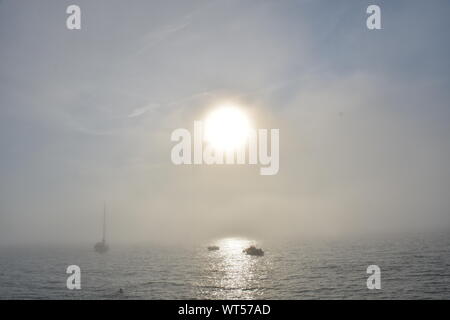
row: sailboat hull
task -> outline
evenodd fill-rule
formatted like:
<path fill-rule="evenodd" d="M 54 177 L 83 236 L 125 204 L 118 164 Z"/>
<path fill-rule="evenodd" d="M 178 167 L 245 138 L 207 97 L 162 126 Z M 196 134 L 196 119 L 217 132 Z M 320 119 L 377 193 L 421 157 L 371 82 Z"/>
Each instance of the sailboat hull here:
<path fill-rule="evenodd" d="M 96 252 L 100 253 L 104 253 L 108 251 L 109 248 L 107 244 L 103 242 L 98 242 L 100 243 L 95 244 L 94 248 Z"/>

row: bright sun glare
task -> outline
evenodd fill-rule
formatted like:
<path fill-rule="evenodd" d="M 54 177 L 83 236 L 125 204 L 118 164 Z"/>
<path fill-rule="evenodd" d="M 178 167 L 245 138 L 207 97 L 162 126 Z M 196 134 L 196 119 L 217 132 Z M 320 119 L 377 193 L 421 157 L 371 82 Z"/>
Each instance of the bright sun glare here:
<path fill-rule="evenodd" d="M 234 150 L 244 145 L 247 141 L 249 135 L 250 127 L 249 121 L 246 114 L 236 105 L 226 104 L 228 105 L 223 105 L 212 111 L 207 117 L 205 123 L 205 140 L 210 143 L 213 148 L 224 151 Z"/>

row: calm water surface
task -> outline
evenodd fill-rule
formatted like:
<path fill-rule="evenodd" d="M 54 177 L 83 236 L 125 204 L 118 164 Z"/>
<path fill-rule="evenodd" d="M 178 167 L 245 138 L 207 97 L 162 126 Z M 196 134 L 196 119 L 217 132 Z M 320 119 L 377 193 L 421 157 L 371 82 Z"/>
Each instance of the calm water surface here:
<path fill-rule="evenodd" d="M 358 242 L 328 242 L 315 243 L 309 242 L 274 245 L 238 238 L 226 238 L 213 243 L 221 246 L 219 251 L 210 252 L 205 248 L 212 243 L 190 248 L 158 247 L 128 247 L 112 248 L 107 254 L 98 255 L 91 248 L 65 249 L 42 249 L 6 248 L 0 249 L 0 299 L 230 299 L 439 299 L 450 299 L 450 237 L 441 236 L 432 238 L 396 241 Z M 73 264 L 79 265 L 82 271 L 82 290 L 66 290 L 66 267 Z M 366 267 L 372 264 L 380 265 L 382 275 L 382 290 L 368 290 L 366 286 Z M 265 251 L 265 257 L 255 257 L 244 255 L 241 251 L 251 244 L 261 245 Z M 123 295 L 117 292 L 123 287 Z"/>

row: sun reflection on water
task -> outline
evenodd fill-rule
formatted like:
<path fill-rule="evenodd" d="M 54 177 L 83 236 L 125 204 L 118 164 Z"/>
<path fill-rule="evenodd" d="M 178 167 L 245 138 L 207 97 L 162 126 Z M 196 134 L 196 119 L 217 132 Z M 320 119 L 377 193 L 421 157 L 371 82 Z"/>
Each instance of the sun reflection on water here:
<path fill-rule="evenodd" d="M 199 285 L 201 294 L 204 298 L 217 299 L 256 299 L 261 298 L 265 291 L 265 285 L 270 269 L 270 261 L 268 257 L 259 257 L 249 256 L 242 252 L 246 248 L 257 243 L 248 239 L 236 238 L 225 238 L 213 243 L 221 248 L 217 251 L 213 251 L 205 252 L 206 260 L 206 268 L 202 283 Z"/>

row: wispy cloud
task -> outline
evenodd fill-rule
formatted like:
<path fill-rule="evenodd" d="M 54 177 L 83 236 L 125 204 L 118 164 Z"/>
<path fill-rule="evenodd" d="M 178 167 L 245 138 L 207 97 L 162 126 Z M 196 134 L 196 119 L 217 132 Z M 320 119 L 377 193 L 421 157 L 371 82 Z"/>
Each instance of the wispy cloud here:
<path fill-rule="evenodd" d="M 149 108 L 150 107 L 141 107 L 143 108 L 138 108 L 133 110 L 129 115 L 128 113 L 128 118 L 133 118 L 141 116 L 148 112 Z"/>

